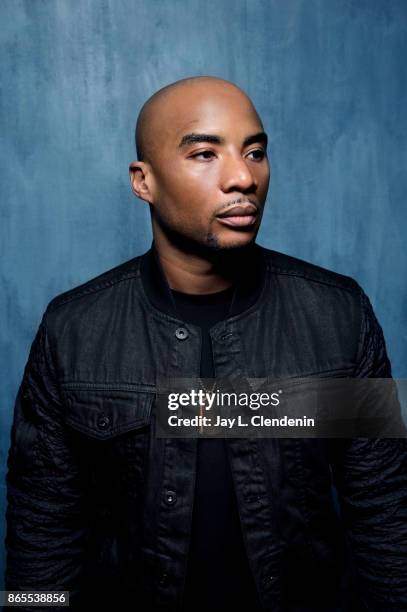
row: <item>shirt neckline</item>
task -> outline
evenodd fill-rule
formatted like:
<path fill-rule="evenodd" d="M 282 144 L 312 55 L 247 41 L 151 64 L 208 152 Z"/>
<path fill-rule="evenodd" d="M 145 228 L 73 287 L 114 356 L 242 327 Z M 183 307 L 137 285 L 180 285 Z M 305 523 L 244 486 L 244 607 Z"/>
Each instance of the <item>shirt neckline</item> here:
<path fill-rule="evenodd" d="M 268 264 L 264 250 L 260 245 L 253 243 L 249 251 L 250 256 L 237 277 L 237 289 L 232 311 L 227 315 L 227 320 L 247 314 L 263 301 L 265 285 L 268 281 Z M 159 313 L 180 322 L 179 314 L 174 310 L 171 290 L 160 266 L 157 264 L 154 240 L 149 250 L 141 256 L 139 265 L 141 286 L 144 298 L 150 306 Z"/>
<path fill-rule="evenodd" d="M 229 287 L 220 291 L 210 293 L 206 294 L 194 294 L 183 292 L 177 290 L 171 289 L 172 294 L 174 295 L 175 299 L 183 303 L 198 304 L 222 304 L 232 298 L 235 287 L 233 285 Z"/>

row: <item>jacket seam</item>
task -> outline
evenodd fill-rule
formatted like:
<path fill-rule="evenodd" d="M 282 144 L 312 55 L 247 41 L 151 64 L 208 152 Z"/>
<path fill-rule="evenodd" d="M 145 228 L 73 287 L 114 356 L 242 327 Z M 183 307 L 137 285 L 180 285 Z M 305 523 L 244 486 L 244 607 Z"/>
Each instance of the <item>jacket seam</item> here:
<path fill-rule="evenodd" d="M 61 381 L 60 384 L 61 389 L 70 390 L 70 389 L 77 390 L 107 391 L 128 391 L 134 393 L 146 393 L 155 394 L 157 389 L 156 385 L 151 385 L 147 383 L 104 383 L 81 381 Z"/>
<path fill-rule="evenodd" d="M 44 330 L 44 340 L 43 357 L 48 368 L 51 368 L 55 385 L 55 390 L 58 395 L 58 402 L 61 407 L 62 411 L 64 411 L 65 407 L 62 397 L 60 383 L 58 375 L 58 371 L 56 365 L 57 361 L 55 348 L 52 345 L 45 314 L 41 322 L 40 326 L 42 326 Z M 47 357 L 47 348 L 48 346 L 49 357 Z"/>
<path fill-rule="evenodd" d="M 357 295 L 358 291 L 358 287 L 353 288 L 344 286 L 338 283 L 332 282 L 325 280 L 319 279 L 303 273 L 287 271 L 288 270 L 282 270 L 271 265 L 271 269 L 276 275 L 283 276 L 289 276 L 298 278 L 302 278 L 313 282 L 345 291 L 353 295 Z"/>
<path fill-rule="evenodd" d="M 250 547 L 246 529 L 244 525 L 243 510 L 244 503 L 239 503 L 239 498 L 238 494 L 239 488 L 237 485 L 236 476 L 233 467 L 233 454 L 229 444 L 229 440 L 225 439 L 225 443 L 227 452 L 227 457 L 233 484 L 234 493 L 236 500 L 239 522 L 239 527 L 244 546 L 244 550 L 247 556 L 248 563 L 258 596 L 261 602 L 264 596 L 263 591 L 263 584 L 260 574 L 255 572 L 255 563 L 252 557 L 249 553 Z M 262 481 L 267 495 L 268 491 L 267 483 L 264 477 L 264 471 L 262 465 L 259 460 L 257 444 L 251 446 L 246 438 L 238 441 L 243 441 L 247 446 L 251 452 L 249 452 L 250 459 L 253 466 L 258 469 L 262 477 Z M 269 539 L 267 539 L 266 547 L 266 554 L 268 563 L 273 559 L 274 553 Z M 273 533 L 273 517 L 269 515 L 274 511 L 268 506 L 269 510 L 267 516 L 268 534 Z M 263 498 L 258 491 L 257 496 Z"/>
<path fill-rule="evenodd" d="M 363 303 L 363 293 L 360 289 L 359 296 L 359 305 L 360 327 L 357 352 L 356 357 L 356 369 L 359 364 L 362 358 L 365 333 L 366 312 Z"/>
<path fill-rule="evenodd" d="M 127 281 L 140 276 L 140 272 L 138 268 L 135 272 L 129 273 L 122 277 L 108 281 L 101 285 L 97 285 L 88 289 L 85 289 L 74 295 L 61 301 L 59 301 L 57 297 L 58 302 L 52 305 L 52 300 L 47 308 L 47 312 L 51 313 L 56 310 L 61 306 L 80 298 L 90 294 L 96 293 L 110 288 L 118 283 Z"/>

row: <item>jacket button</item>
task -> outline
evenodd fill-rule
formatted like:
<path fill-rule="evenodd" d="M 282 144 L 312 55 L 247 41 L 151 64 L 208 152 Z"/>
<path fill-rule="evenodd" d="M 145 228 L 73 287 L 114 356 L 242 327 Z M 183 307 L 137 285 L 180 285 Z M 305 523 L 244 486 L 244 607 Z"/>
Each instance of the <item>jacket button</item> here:
<path fill-rule="evenodd" d="M 263 579 L 263 584 L 266 585 L 270 583 L 275 584 L 273 583 L 278 582 L 278 576 L 274 576 L 266 575 Z"/>
<path fill-rule="evenodd" d="M 162 587 L 167 587 L 169 583 L 169 578 L 168 574 L 164 573 L 162 573 L 159 580 L 159 585 Z"/>
<path fill-rule="evenodd" d="M 230 338 L 234 335 L 233 334 L 229 332 L 225 332 L 219 336 L 219 341 L 222 342 L 227 342 L 229 338 Z"/>
<path fill-rule="evenodd" d="M 187 329 L 183 327 L 176 328 L 175 335 L 178 340 L 184 340 L 188 338 L 189 334 Z"/>
<path fill-rule="evenodd" d="M 110 418 L 107 416 L 103 415 L 98 418 L 97 423 L 98 428 L 102 430 L 106 430 L 110 425 Z"/>
<path fill-rule="evenodd" d="M 177 500 L 177 496 L 175 492 L 173 491 L 166 491 L 165 496 L 165 503 L 170 506 L 175 504 Z"/>

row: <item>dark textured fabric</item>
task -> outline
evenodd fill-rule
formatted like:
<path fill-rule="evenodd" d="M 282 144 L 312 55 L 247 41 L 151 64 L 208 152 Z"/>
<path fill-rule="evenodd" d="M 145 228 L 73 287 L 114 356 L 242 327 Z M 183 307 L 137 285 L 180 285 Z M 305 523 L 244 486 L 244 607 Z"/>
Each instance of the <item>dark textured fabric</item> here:
<path fill-rule="evenodd" d="M 157 303 L 157 292 L 144 273 L 151 251 L 53 299 L 48 306 L 33 343 L 16 402 L 8 463 L 7 556 L 6 589 L 70 590 L 72 608 L 108 606 L 123 610 L 179 610 L 182 602 L 191 529 L 197 440 L 156 438 L 156 384 L 160 377 L 197 377 L 201 368 L 201 328 L 183 322 L 172 311 L 169 297 L 163 289 L 164 310 Z M 407 546 L 406 439 L 228 439 L 228 451 L 244 541 L 262 609 L 283 612 L 299 609 L 326 610 L 337 601 L 343 610 L 407 610 L 406 550 Z M 215 372 L 218 377 L 303 377 L 328 373 L 336 377 L 391 377 L 382 331 L 366 296 L 354 280 L 259 246 L 252 253 L 266 263 L 262 291 L 256 303 L 216 324 L 210 331 Z M 251 263 L 239 286 L 238 302 L 243 305 L 254 267 Z M 336 484 L 342 520 L 338 518 L 331 495 L 332 479 Z"/>
<path fill-rule="evenodd" d="M 254 611 L 259 608 L 256 591 L 243 543 L 237 506 L 229 464 L 225 439 L 203 439 L 198 440 L 193 514 L 183 609 L 187 611 L 192 610 L 204 610 L 220 608 L 243 608 Z M 172 290 L 178 312 L 185 322 L 197 325 L 202 329 L 202 340 L 200 374 L 202 379 L 215 379 L 211 342 L 209 329 L 228 315 L 234 294 L 234 286 L 230 288 L 210 295 L 191 295 Z M 252 302 L 254 303 L 261 289 L 260 284 L 253 293 Z"/>

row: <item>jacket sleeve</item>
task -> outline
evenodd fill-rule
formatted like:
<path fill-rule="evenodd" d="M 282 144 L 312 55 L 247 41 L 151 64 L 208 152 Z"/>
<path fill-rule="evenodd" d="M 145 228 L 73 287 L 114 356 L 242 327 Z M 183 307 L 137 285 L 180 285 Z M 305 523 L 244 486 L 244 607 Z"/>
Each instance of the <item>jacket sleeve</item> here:
<path fill-rule="evenodd" d="M 366 610 L 385 612 L 407 610 L 407 445 L 405 437 L 384 438 L 361 438 L 345 441 L 332 467 L 342 517 L 344 521 L 356 576 L 358 596 Z M 391 378 L 391 370 L 382 330 L 375 316 L 368 297 L 361 290 L 361 331 L 358 364 L 355 377 Z M 400 418 L 400 407 L 398 402 L 389 409 L 389 402 L 382 408 L 393 413 L 391 418 Z"/>
<path fill-rule="evenodd" d="M 87 531 L 82 499 L 83 489 L 74 453 L 70 446 L 64 429 L 63 406 L 60 400 L 55 368 L 52 358 L 44 315 L 33 343 L 15 404 L 6 480 L 7 485 L 6 586 L 6 590 L 70 590 L 70 602 L 74 604 L 82 574 L 83 560 Z"/>

